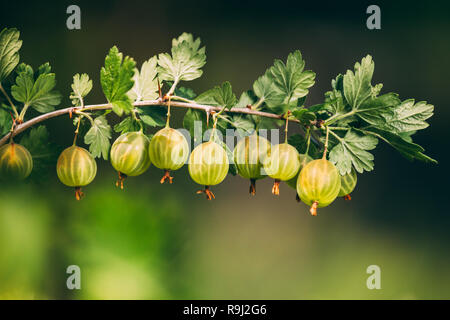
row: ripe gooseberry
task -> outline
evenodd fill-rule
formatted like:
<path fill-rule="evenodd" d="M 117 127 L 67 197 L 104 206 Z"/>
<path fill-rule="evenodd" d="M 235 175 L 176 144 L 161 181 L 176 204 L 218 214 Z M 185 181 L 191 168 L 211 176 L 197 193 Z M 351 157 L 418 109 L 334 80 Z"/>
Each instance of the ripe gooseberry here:
<path fill-rule="evenodd" d="M 280 181 L 287 181 L 295 177 L 299 170 L 300 166 L 300 156 L 297 150 L 292 146 L 287 143 L 283 143 L 273 146 L 271 149 L 270 155 L 264 160 L 264 168 L 266 172 L 271 178 L 275 179 L 275 181 L 272 189 L 272 193 L 279 196 L 279 187 Z"/>
<path fill-rule="evenodd" d="M 205 189 L 197 191 L 198 194 L 205 193 L 208 200 L 211 200 L 215 198 L 214 194 L 210 191 L 209 187 L 221 183 L 225 178 L 229 169 L 229 161 L 225 149 L 221 146 L 213 141 L 209 141 L 199 145 L 192 152 L 190 156 L 188 168 L 191 178 L 197 183 L 205 186 Z"/>
<path fill-rule="evenodd" d="M 110 151 L 111 163 L 114 168 L 118 173 L 119 178 L 115 185 L 123 190 L 123 183 L 127 176 L 137 176 L 142 174 L 147 171 L 151 164 L 148 152 L 150 141 L 141 131 L 136 132 L 130 132 L 122 134 L 113 144 Z"/>
<path fill-rule="evenodd" d="M 291 179 L 286 181 L 286 183 L 287 185 L 295 190 L 296 190 L 297 186 L 297 182 L 300 171 L 305 167 L 305 165 L 313 160 L 309 155 L 305 154 L 300 154 L 300 166 L 299 171 L 295 177 Z M 298 194 L 296 191 L 296 199 L 299 203 L 300 201 L 300 199 Z"/>
<path fill-rule="evenodd" d="M 77 200 L 80 200 L 84 195 L 80 188 L 92 182 L 96 175 L 97 169 L 97 165 L 93 157 L 86 149 L 73 145 L 62 152 L 59 157 L 57 163 L 57 174 L 60 181 L 67 186 L 75 188 L 75 195 Z"/>
<path fill-rule="evenodd" d="M 21 145 L 12 142 L 5 145 L 0 148 L 0 178 L 8 180 L 23 180 L 29 176 L 32 170 L 33 166 L 33 162 L 32 157 L 28 150 Z"/>
<path fill-rule="evenodd" d="M 181 168 L 188 158 L 189 154 L 189 146 L 187 141 L 183 134 L 172 128 L 166 127 L 158 131 L 152 138 L 149 147 L 149 154 L 151 161 L 157 168 L 165 170 L 165 173 L 159 183 L 163 183 L 168 179 L 169 183 L 173 183 L 173 177 L 170 176 L 170 171 L 177 170 Z"/>
<path fill-rule="evenodd" d="M 249 190 L 250 194 L 255 195 L 256 191 L 256 180 L 266 177 L 262 173 L 263 161 L 270 151 L 271 143 L 266 138 L 259 136 L 255 133 L 245 137 L 238 142 L 233 152 L 233 157 L 235 165 L 236 165 L 238 174 L 244 178 L 250 179 L 250 188 Z"/>
<path fill-rule="evenodd" d="M 341 178 L 337 169 L 334 164 L 323 158 L 322 159 L 314 160 L 308 163 L 300 172 L 297 184 L 297 191 L 302 201 L 311 207 L 310 212 L 313 216 L 317 216 L 317 207 L 325 207 L 332 203 L 338 195 L 341 185 Z"/>
<path fill-rule="evenodd" d="M 338 195 L 340 197 L 344 197 L 345 200 L 351 200 L 351 198 L 350 194 L 355 188 L 357 181 L 357 176 L 356 172 L 352 166 L 351 172 L 341 176 L 341 186 L 340 191 Z"/>

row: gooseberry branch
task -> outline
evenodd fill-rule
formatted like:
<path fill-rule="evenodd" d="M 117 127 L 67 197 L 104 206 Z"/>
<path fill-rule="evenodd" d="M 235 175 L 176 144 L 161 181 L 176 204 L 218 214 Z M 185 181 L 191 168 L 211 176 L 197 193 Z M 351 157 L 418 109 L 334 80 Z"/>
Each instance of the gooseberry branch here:
<path fill-rule="evenodd" d="M 86 111 L 90 111 L 107 110 L 112 108 L 112 104 L 97 104 L 93 105 L 87 105 L 83 107 L 72 107 L 56 110 L 33 118 L 16 126 L 14 132 L 6 134 L 5 136 L 0 139 L 0 146 L 4 145 L 7 142 L 11 135 L 13 137 L 33 126 L 46 120 L 71 113 L 75 113 L 81 110 Z M 224 107 L 213 106 L 200 104 L 193 102 L 172 101 L 169 103 L 173 107 L 188 108 L 202 110 L 207 113 L 216 112 L 220 112 Z M 230 109 L 225 109 L 224 112 L 246 114 L 275 119 L 285 119 L 285 115 L 279 115 L 267 112 L 259 111 L 248 108 L 232 108 Z M 168 106 L 169 102 L 160 98 L 154 100 L 138 101 L 133 104 L 135 107 L 154 106 Z M 287 120 L 295 122 L 299 122 L 299 120 L 293 118 Z"/>

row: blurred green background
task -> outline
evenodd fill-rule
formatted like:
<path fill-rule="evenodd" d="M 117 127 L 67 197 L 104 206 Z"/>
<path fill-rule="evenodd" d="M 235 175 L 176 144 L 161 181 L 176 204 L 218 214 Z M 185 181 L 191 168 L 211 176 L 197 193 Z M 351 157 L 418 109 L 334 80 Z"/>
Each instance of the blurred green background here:
<path fill-rule="evenodd" d="M 57 76 L 58 88 L 65 96 L 62 106 L 68 106 L 72 74 L 86 72 L 94 79 L 94 89 L 86 103 L 104 102 L 99 83 L 99 71 L 108 50 L 114 44 L 141 63 L 152 55 L 169 50 L 172 38 L 185 31 L 200 36 L 207 48 L 208 61 L 202 78 L 188 84 L 198 93 L 226 80 L 230 80 L 237 95 L 251 87 L 254 80 L 277 58 L 285 59 L 289 52 L 300 48 L 309 68 L 317 73 L 316 83 L 308 97 L 308 104 L 320 103 L 333 78 L 346 70 L 369 52 L 376 62 L 374 83 L 384 82 L 384 92 L 397 91 L 403 99 L 426 100 L 435 105 L 435 114 L 428 129 L 421 132 L 415 138 L 440 165 L 429 165 L 407 161 L 391 148 L 380 143 L 375 152 L 375 171 L 360 176 L 351 203 L 338 199 L 331 207 L 320 210 L 318 217 L 311 217 L 306 206 L 295 202 L 293 190 L 282 184 L 280 197 L 271 196 L 271 180 L 260 181 L 254 198 L 248 195 L 248 181 L 232 176 L 215 188 L 217 200 L 209 202 L 194 192 L 198 187 L 191 181 L 185 168 L 175 173 L 175 185 L 159 185 L 160 171 L 153 167 L 144 175 L 126 181 L 126 188 L 123 192 L 114 187 L 116 174 L 108 163 L 100 160 L 98 178 L 85 189 L 86 197 L 82 202 L 75 202 L 72 190 L 59 183 L 54 172 L 40 184 L 2 185 L 0 192 L 0 298 L 7 299 L 391 299 L 450 299 L 450 220 L 448 212 L 448 145 L 450 46 L 449 4 L 428 1 L 423 3 L 406 1 L 380 3 L 383 29 L 372 32 L 365 27 L 369 2 L 315 2 L 165 1 L 29 1 L 25 2 L 1 1 L 0 6 L 0 27 L 18 27 L 24 42 L 20 59 L 35 67 L 49 60 Z M 67 146 L 72 142 L 74 129 L 68 116 L 47 121 L 53 144 Z M 66 28 L 66 7 L 74 2 L 82 8 L 82 30 L 71 31 Z M 65 269 L 72 264 L 80 266 L 82 275 L 81 290 L 67 290 Z M 381 266 L 381 290 L 368 290 L 366 268 L 370 265 Z M 174 117 L 179 126 L 184 111 L 177 110 Z"/>

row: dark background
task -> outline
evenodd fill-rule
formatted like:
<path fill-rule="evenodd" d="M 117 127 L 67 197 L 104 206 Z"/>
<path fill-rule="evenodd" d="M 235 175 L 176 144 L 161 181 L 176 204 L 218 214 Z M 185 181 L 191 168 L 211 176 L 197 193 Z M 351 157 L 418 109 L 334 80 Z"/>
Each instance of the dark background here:
<path fill-rule="evenodd" d="M 331 79 L 350 68 L 366 54 L 372 54 L 376 65 L 373 83 L 383 82 L 383 92 L 398 92 L 402 99 L 415 98 L 435 105 L 435 115 L 430 120 L 430 127 L 414 136 L 416 142 L 424 146 L 428 154 L 439 161 L 438 165 L 409 162 L 381 141 L 375 152 L 375 171 L 361 175 L 350 204 L 339 199 L 330 207 L 319 211 L 319 217 L 309 217 L 307 207 L 294 201 L 294 191 L 283 185 L 278 199 L 270 194 L 271 181 L 266 179 L 259 183 L 256 198 L 249 198 L 247 181 L 233 176 L 215 188 L 217 199 L 209 203 L 193 193 L 197 187 L 189 178 L 186 167 L 175 173 L 175 185 L 159 186 L 160 172 L 153 167 L 143 176 L 128 181 L 124 193 L 113 188 L 115 174 L 109 164 L 100 160 L 97 178 L 86 190 L 87 198 L 76 204 L 71 190 L 60 184 L 55 174 L 39 185 L 29 183 L 20 187 L 4 185 L 0 192 L 0 298 L 270 298 L 274 299 L 323 298 L 450 298 L 450 221 L 448 211 L 448 143 L 450 47 L 450 5 L 443 2 L 388 2 L 258 1 L 252 2 L 230 1 L 92 1 L 24 2 L 2 1 L 0 5 L 0 27 L 17 27 L 22 39 L 21 60 L 35 67 L 49 60 L 57 76 L 58 90 L 65 96 L 62 106 L 69 106 L 70 84 L 75 73 L 87 72 L 94 81 L 94 89 L 87 99 L 87 104 L 105 102 L 99 83 L 99 72 L 109 48 L 114 45 L 140 63 L 158 53 L 170 50 L 171 39 L 186 31 L 201 38 L 207 49 L 207 61 L 202 78 L 185 84 L 199 93 L 226 80 L 230 81 L 236 94 L 248 89 L 276 58 L 285 59 L 289 52 L 300 48 L 309 69 L 317 72 L 316 85 L 310 90 L 307 105 L 323 102 L 323 93 L 329 89 Z M 65 146 L 72 142 L 74 129 L 68 116 L 47 121 L 53 144 Z M 65 289 L 65 267 L 75 263 L 82 268 L 83 290 L 75 292 Z M 382 290 L 372 291 L 366 288 L 366 267 L 373 264 L 380 265 L 382 272 Z M 81 6 L 82 29 L 73 31 L 66 28 L 66 9 L 71 3 Z M 370 3 L 381 6 L 382 30 L 366 29 L 366 8 Z M 175 124 L 180 125 L 184 111 L 175 111 Z"/>

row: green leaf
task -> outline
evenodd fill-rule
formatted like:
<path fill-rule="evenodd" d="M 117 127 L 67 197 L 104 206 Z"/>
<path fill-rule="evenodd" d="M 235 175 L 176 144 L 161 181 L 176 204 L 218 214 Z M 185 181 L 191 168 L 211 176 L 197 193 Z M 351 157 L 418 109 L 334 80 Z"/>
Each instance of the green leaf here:
<path fill-rule="evenodd" d="M 84 142 L 89 146 L 89 150 L 95 158 L 103 156 L 104 159 L 107 160 L 109 155 L 110 144 L 111 134 L 111 128 L 108 123 L 105 116 L 100 116 L 95 118 L 92 124 L 92 126 L 86 134 L 84 138 Z"/>
<path fill-rule="evenodd" d="M 396 133 L 410 132 L 427 128 L 430 125 L 425 121 L 433 115 L 434 106 L 423 101 L 415 103 L 414 99 L 407 99 L 393 108 L 391 113 L 383 114 L 385 121 L 382 125 L 378 126 L 379 128 Z"/>
<path fill-rule="evenodd" d="M 316 116 L 314 112 L 312 112 L 308 109 L 303 108 L 299 108 L 292 111 L 293 116 L 300 121 L 300 123 L 307 125 L 310 125 L 310 122 L 316 120 Z"/>
<path fill-rule="evenodd" d="M 141 70 L 135 69 L 133 78 L 134 82 L 134 86 L 132 88 L 128 93 L 129 98 L 134 101 L 151 100 L 158 98 L 159 94 L 158 92 L 157 71 L 157 57 L 155 56 L 144 62 L 141 67 Z"/>
<path fill-rule="evenodd" d="M 369 171 L 373 170 L 374 166 L 373 162 L 374 158 L 372 154 L 367 151 L 372 150 L 377 146 L 378 139 L 373 136 L 360 134 L 353 130 L 348 130 L 344 137 L 337 138 L 337 143 L 331 150 L 329 154 L 329 160 L 334 163 L 342 175 L 349 173 L 353 165 L 356 171 L 360 173 L 364 171 Z"/>
<path fill-rule="evenodd" d="M 158 54 L 158 76 L 160 80 L 167 81 L 173 81 L 177 83 L 181 80 L 186 81 L 193 80 L 200 77 L 203 72 L 201 68 L 205 65 L 206 61 L 205 47 L 200 48 L 200 39 L 198 38 L 194 40 L 192 34 L 183 33 L 179 38 L 173 39 L 172 44 L 171 55 L 167 53 Z"/>
<path fill-rule="evenodd" d="M 57 156 L 60 150 L 54 146 L 56 145 L 49 142 L 49 134 L 45 126 L 42 125 L 32 129 L 23 135 L 19 143 L 23 146 L 28 149 L 33 159 L 33 169 L 31 179 L 39 181 L 46 181 L 45 176 L 49 171 L 50 168 L 55 168 Z"/>
<path fill-rule="evenodd" d="M 340 74 L 335 78 L 331 81 L 332 90 L 325 93 L 325 102 L 327 106 L 326 110 L 332 114 L 343 114 L 347 111 L 343 96 L 343 82 L 344 76 Z"/>
<path fill-rule="evenodd" d="M 245 136 L 251 134 L 255 129 L 255 124 L 251 116 L 249 115 L 241 114 L 239 115 L 234 115 L 232 121 L 234 125 L 234 126 L 238 132 L 239 136 Z"/>
<path fill-rule="evenodd" d="M 375 128 L 369 128 L 365 130 L 358 130 L 364 133 L 372 135 L 384 141 L 393 147 L 398 151 L 406 158 L 410 160 L 419 160 L 425 162 L 433 163 L 437 164 L 437 161 L 428 156 L 423 153 L 425 150 L 420 145 L 413 143 L 409 135 L 409 141 L 400 135 L 391 132 L 385 131 Z"/>
<path fill-rule="evenodd" d="M 203 132 L 205 132 L 207 128 L 207 124 L 206 113 L 201 110 L 192 109 L 188 109 L 184 117 L 183 122 L 183 127 L 189 131 L 192 138 L 193 138 L 195 143 L 202 141 Z M 197 126 L 194 124 L 197 123 Z"/>
<path fill-rule="evenodd" d="M 254 82 L 253 87 L 254 92 L 257 97 L 265 102 L 269 106 L 274 106 L 278 105 L 282 103 L 284 99 L 284 95 L 279 92 L 276 88 L 272 74 L 269 68 L 264 75 L 260 77 Z"/>
<path fill-rule="evenodd" d="M 7 134 L 11 129 L 12 125 L 12 118 L 9 112 L 4 109 L 5 108 L 0 107 L 0 135 L 3 136 Z"/>
<path fill-rule="evenodd" d="M 116 132 L 120 132 L 120 134 L 123 134 L 128 132 L 132 132 L 139 131 L 140 129 L 139 123 L 132 117 L 127 117 L 119 123 L 114 126 L 114 131 Z"/>
<path fill-rule="evenodd" d="M 160 126 L 164 126 L 166 123 L 167 109 L 164 107 L 156 106 L 152 107 L 140 108 L 136 108 L 139 114 L 140 114 L 140 118 L 145 125 L 152 127 Z"/>
<path fill-rule="evenodd" d="M 194 91 L 190 88 L 182 87 L 176 87 L 175 91 L 174 92 L 175 95 L 186 99 L 192 100 L 197 96 Z"/>
<path fill-rule="evenodd" d="M 275 97 L 277 102 L 280 98 L 285 104 L 290 104 L 294 101 L 307 95 L 309 91 L 308 89 L 314 85 L 315 81 L 315 73 L 311 71 L 304 71 L 305 63 L 299 50 L 289 54 L 285 65 L 281 60 L 275 60 L 274 64 L 270 69 L 272 74 L 276 92 Z M 269 107 L 273 107 L 276 103 L 268 105 Z"/>
<path fill-rule="evenodd" d="M 22 41 L 19 39 L 20 33 L 17 29 L 13 28 L 9 29 L 5 28 L 0 33 L 0 84 L 11 73 L 18 64 L 20 59 L 19 55 L 19 51 L 22 45 Z"/>
<path fill-rule="evenodd" d="M 359 117 L 368 123 L 372 125 L 379 126 L 379 125 L 384 126 L 386 123 L 386 117 L 393 114 L 394 107 L 398 105 L 401 102 L 397 94 L 393 93 L 389 93 L 375 98 L 370 98 L 354 113 Z"/>
<path fill-rule="evenodd" d="M 61 96 L 58 92 L 53 90 L 56 85 L 55 73 L 50 73 L 50 68 L 47 63 L 43 69 L 42 65 L 35 81 L 34 72 L 30 65 L 21 64 L 18 68 L 18 74 L 15 85 L 12 86 L 11 93 L 15 100 L 23 103 L 26 107 L 31 106 L 37 111 L 43 113 L 53 111 L 55 106 L 61 102 Z"/>
<path fill-rule="evenodd" d="M 75 74 L 73 78 L 73 83 L 71 86 L 73 91 L 70 95 L 70 99 L 72 100 L 72 104 L 76 106 L 84 105 L 83 98 L 87 96 L 92 89 L 93 85 L 92 80 L 89 79 L 89 75 L 84 73 L 85 74 L 79 75 L 81 74 Z"/>
<path fill-rule="evenodd" d="M 374 70 L 374 63 L 371 56 L 367 55 L 366 57 L 362 59 L 361 63 L 357 62 L 354 67 L 354 71 L 348 70 L 344 77 L 343 82 L 343 86 L 345 98 L 349 105 L 354 109 L 359 108 L 363 103 L 365 101 L 372 96 L 372 87 L 371 82 Z"/>
<path fill-rule="evenodd" d="M 289 136 L 288 141 L 289 144 L 295 147 L 300 154 L 304 154 L 306 153 L 307 145 L 307 141 L 303 135 L 299 134 L 296 134 Z M 308 153 L 313 159 L 315 159 L 319 157 L 319 152 L 314 144 L 315 143 L 310 142 Z"/>
<path fill-rule="evenodd" d="M 196 99 L 196 103 L 206 104 L 216 106 L 224 107 L 230 109 L 237 103 L 237 99 L 235 95 L 232 91 L 232 87 L 229 81 L 225 81 L 221 86 L 217 86 L 199 95 Z"/>
<path fill-rule="evenodd" d="M 237 108 L 245 108 L 249 106 L 253 106 L 256 101 L 257 97 L 255 95 L 253 91 L 249 90 L 242 93 L 237 103 L 234 107 Z"/>
<path fill-rule="evenodd" d="M 127 56 L 124 59 L 122 54 L 115 45 L 110 50 L 105 59 L 105 66 L 101 68 L 100 78 L 103 91 L 108 102 L 112 104 L 112 109 L 117 115 L 121 116 L 125 112 L 127 115 L 133 108 L 132 102 L 127 94 L 134 85 L 133 77 L 134 75 L 135 63 L 133 59 Z"/>

